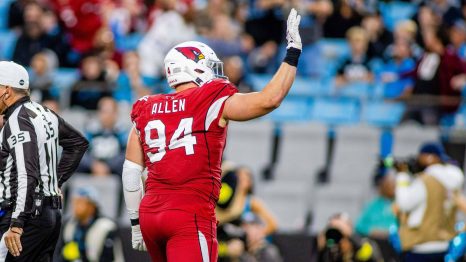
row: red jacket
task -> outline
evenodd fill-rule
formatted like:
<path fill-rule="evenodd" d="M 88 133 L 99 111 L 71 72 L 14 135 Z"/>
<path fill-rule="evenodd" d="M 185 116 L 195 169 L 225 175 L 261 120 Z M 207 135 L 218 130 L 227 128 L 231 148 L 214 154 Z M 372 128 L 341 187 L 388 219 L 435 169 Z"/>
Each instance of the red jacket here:
<path fill-rule="evenodd" d="M 51 0 L 51 4 L 65 27 L 66 31 L 70 34 L 71 46 L 80 53 L 84 53 L 88 51 L 92 48 L 93 39 L 95 34 L 103 24 L 100 12 L 100 8 L 101 0 Z"/>

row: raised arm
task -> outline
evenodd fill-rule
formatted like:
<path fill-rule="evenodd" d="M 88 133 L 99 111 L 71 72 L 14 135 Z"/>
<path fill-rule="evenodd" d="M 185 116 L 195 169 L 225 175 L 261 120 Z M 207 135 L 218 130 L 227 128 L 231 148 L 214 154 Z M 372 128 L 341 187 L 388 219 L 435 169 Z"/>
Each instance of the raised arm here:
<path fill-rule="evenodd" d="M 287 53 L 284 61 L 269 83 L 261 91 L 244 94 L 236 94 L 227 99 L 223 112 L 222 118 L 226 120 L 244 121 L 256 118 L 264 115 L 276 109 L 281 103 L 287 94 L 292 85 L 296 75 L 296 69 L 302 48 L 301 40 L 298 29 L 301 17 L 297 13 L 295 9 L 292 9 L 288 17 L 286 38 L 288 43 L 287 48 Z"/>

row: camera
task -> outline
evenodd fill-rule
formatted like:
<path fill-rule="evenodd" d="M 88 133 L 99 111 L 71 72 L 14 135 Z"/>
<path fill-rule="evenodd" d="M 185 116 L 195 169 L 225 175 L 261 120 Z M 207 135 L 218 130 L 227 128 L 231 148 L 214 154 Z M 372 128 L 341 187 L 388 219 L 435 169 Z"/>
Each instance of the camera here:
<path fill-rule="evenodd" d="M 340 243 L 344 236 L 340 230 L 335 228 L 329 228 L 324 232 L 325 240 L 325 246 L 323 250 L 321 252 L 319 261 L 341 261 L 342 259 L 342 255 L 343 255 L 340 249 Z"/>
<path fill-rule="evenodd" d="M 422 167 L 420 166 L 418 161 L 416 157 L 409 157 L 405 158 L 398 158 L 400 159 L 395 158 L 394 161 L 393 166 L 397 172 L 406 172 L 411 174 L 415 174 L 420 172 L 422 171 Z"/>
<path fill-rule="evenodd" d="M 421 172 L 423 169 L 415 156 L 411 156 L 404 158 L 398 158 L 388 157 L 379 161 L 376 167 L 375 172 L 375 177 L 382 177 L 388 173 L 391 168 L 398 172 L 405 172 L 411 174 L 415 174 Z"/>

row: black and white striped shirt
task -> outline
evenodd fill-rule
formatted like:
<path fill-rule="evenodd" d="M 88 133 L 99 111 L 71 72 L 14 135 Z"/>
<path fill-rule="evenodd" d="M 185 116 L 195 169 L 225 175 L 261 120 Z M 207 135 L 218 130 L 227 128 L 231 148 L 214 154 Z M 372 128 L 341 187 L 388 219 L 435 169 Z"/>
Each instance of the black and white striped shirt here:
<path fill-rule="evenodd" d="M 72 174 L 75 170 L 88 146 L 87 140 L 77 131 L 52 111 L 34 102 L 30 101 L 29 97 L 23 97 L 8 108 L 5 114 L 5 124 L 0 133 L 0 202 L 11 201 L 14 207 L 10 226 L 22 227 L 32 211 L 34 193 L 38 192 L 45 196 L 59 196 L 59 188 Z M 58 145 L 63 147 L 61 159 L 58 164 Z"/>

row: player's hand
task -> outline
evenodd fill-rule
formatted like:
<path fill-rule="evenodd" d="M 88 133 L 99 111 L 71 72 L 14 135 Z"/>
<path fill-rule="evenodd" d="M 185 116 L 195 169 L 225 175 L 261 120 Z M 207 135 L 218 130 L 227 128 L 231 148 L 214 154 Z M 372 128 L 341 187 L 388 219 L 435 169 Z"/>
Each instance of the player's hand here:
<path fill-rule="evenodd" d="M 291 48 L 292 47 L 297 49 L 302 50 L 302 45 L 301 38 L 299 32 L 299 26 L 301 18 L 301 16 L 297 14 L 297 11 L 293 8 L 290 13 L 288 17 L 287 24 L 287 30 L 286 34 L 287 44 L 287 49 Z"/>
<path fill-rule="evenodd" d="M 131 227 L 132 231 L 132 245 L 133 249 L 140 251 L 147 251 L 147 249 L 143 239 L 142 233 L 140 229 L 140 225 L 136 225 Z"/>
<path fill-rule="evenodd" d="M 22 251 L 22 247 L 20 239 L 23 232 L 23 228 L 11 227 L 5 234 L 4 238 L 6 246 L 11 254 L 15 257 L 19 256 L 21 251 Z"/>

